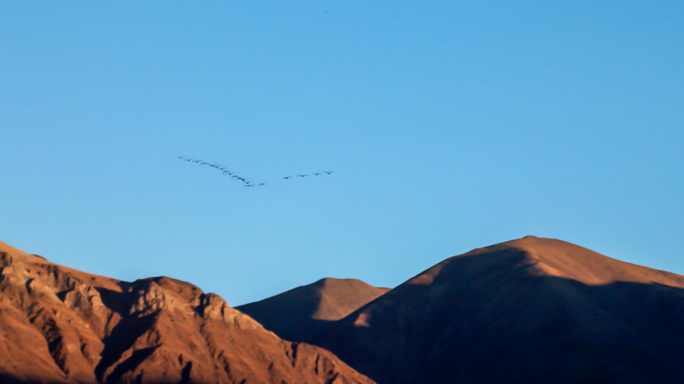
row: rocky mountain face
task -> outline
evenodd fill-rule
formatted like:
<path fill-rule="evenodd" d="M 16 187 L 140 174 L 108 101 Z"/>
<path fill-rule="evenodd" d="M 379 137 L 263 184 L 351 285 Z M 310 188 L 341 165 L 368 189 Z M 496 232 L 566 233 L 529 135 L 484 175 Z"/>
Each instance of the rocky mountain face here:
<path fill-rule="evenodd" d="M 414 383 L 682 383 L 684 371 L 684 277 L 618 261 L 575 245 L 557 240 L 528 237 L 476 250 L 446 260 L 418 275 L 333 324 L 312 342 L 330 350 L 350 365 L 381 384 Z"/>
<path fill-rule="evenodd" d="M 166 277 L 150 278 L 130 283 L 85 273 L 58 265 L 0 243 L 0 382 L 33 383 L 198 383 L 373 383 L 370 379 L 356 372 L 326 350 L 307 344 L 284 341 L 248 316 L 231 307 L 218 295 L 203 292 L 194 285 Z"/>
<path fill-rule="evenodd" d="M 301 286 L 275 296 L 257 302 L 235 307 L 237 309 L 258 321 L 267 329 L 272 331 L 284 339 L 294 341 L 309 341 L 333 322 L 343 318 L 364 305 L 386 293 L 390 289 L 374 287 L 356 279 L 343 279 L 325 278 L 308 285 Z"/>

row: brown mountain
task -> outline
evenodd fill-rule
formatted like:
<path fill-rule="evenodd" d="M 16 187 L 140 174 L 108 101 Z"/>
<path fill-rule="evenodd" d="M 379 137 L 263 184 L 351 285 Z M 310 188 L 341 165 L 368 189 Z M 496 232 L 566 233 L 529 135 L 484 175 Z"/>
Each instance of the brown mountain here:
<path fill-rule="evenodd" d="M 206 294 L 192 284 L 165 277 L 144 279 L 130 283 L 85 273 L 58 265 L 0 243 L 0 382 L 37 383 L 248 383 L 373 383 L 369 379 L 350 368 L 328 351 L 308 344 L 284 341 L 245 314 L 233 309 L 220 297 L 211 293 Z"/>
<path fill-rule="evenodd" d="M 578 246 L 558 240 L 527 237 L 522 239 L 475 250 L 446 260 L 418 275 L 334 324 L 314 342 L 332 351 L 353 367 L 382 384 L 399 383 L 678 383 L 684 379 L 684 277 L 615 260 Z"/>
<path fill-rule="evenodd" d="M 272 297 L 256 302 L 236 307 L 240 311 L 259 321 L 265 328 L 274 332 L 283 339 L 295 341 L 308 341 L 332 322 L 341 319 L 385 293 L 390 289 L 374 287 L 356 279 L 343 279 L 325 278 L 311 284 L 298 287 Z"/>

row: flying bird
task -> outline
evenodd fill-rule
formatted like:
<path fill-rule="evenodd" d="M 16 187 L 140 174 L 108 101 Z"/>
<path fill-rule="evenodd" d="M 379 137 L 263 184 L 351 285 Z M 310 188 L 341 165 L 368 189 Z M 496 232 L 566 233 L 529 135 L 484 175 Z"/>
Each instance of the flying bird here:
<path fill-rule="evenodd" d="M 265 183 L 261 183 L 260 182 L 259 187 L 264 186 L 267 184 Z"/>
<path fill-rule="evenodd" d="M 316 176 L 320 175 L 320 173 L 314 173 L 315 177 Z"/>
<path fill-rule="evenodd" d="M 300 177 L 306 177 L 309 175 L 297 175 Z"/>
<path fill-rule="evenodd" d="M 287 180 L 291 177 L 287 176 L 289 177 L 283 177 L 283 179 Z"/>
<path fill-rule="evenodd" d="M 333 173 L 335 171 L 329 171 L 331 172 L 325 171 L 323 172 L 329 175 Z"/>
<path fill-rule="evenodd" d="M 252 187 L 255 185 L 251 185 L 247 184 L 247 185 L 242 186 L 244 187 Z"/>

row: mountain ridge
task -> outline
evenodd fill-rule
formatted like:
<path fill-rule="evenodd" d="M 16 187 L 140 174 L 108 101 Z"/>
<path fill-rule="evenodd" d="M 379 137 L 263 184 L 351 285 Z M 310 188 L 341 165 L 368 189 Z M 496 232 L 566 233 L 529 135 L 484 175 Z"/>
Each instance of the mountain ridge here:
<path fill-rule="evenodd" d="M 156 277 L 127 282 L 90 274 L 58 265 L 0 242 L 0 342 L 0 355 L 11 359 L 0 359 L 0 381 L 23 383 L 144 383 L 153 384 L 170 382 L 207 384 L 212 383 L 373 383 L 369 379 L 353 370 L 328 351 L 312 345 L 284 341 L 246 315 L 231 307 L 218 295 L 204 292 L 193 284 L 166 277 Z"/>
<path fill-rule="evenodd" d="M 423 382 L 448 383 L 540 383 L 552 381 L 560 383 L 593 382 L 601 383 L 653 381 L 670 382 L 684 376 L 684 370 L 676 363 L 684 354 L 684 335 L 677 324 L 684 319 L 684 276 L 622 262 L 561 240 L 527 237 L 478 249 L 447 259 L 424 271 L 330 326 L 327 333 L 310 342 L 330 350 L 353 367 L 381 384 Z"/>
<path fill-rule="evenodd" d="M 302 327 L 308 332 L 299 336 L 311 344 L 283 340 L 249 316 L 230 306 L 218 295 L 204 292 L 190 283 L 162 276 L 124 282 L 63 267 L 0 243 L 0 356 L 13 356 L 0 361 L 0 380 L 22 383 L 216 383 L 373 383 L 385 384 L 432 383 L 619 383 L 678 382 L 684 373 L 681 361 L 684 357 L 684 276 L 617 260 L 565 241 L 528 236 L 450 257 L 416 275 L 394 289 L 377 288 L 355 279 L 322 279 L 252 304 L 268 304 L 262 319 Z"/>

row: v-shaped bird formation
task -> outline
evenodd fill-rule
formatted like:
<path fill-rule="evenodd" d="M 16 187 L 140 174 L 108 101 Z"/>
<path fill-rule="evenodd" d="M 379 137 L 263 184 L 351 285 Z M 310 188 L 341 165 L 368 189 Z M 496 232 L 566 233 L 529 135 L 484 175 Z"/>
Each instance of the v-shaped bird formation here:
<path fill-rule="evenodd" d="M 243 187 L 262 187 L 268 185 L 264 182 L 254 183 L 246 177 L 243 177 L 228 169 L 224 166 L 218 163 L 212 163 L 199 159 L 193 159 L 182 156 L 178 156 L 179 160 L 199 165 L 206 165 L 221 172 L 221 175 L 228 176 L 233 180 L 241 182 Z M 322 172 L 315 172 L 311 174 L 315 177 L 324 174 L 330 176 L 334 171 L 324 171 Z M 310 176 L 309 174 L 297 174 L 296 177 L 303 178 Z M 293 176 L 285 176 L 281 179 L 286 180 L 294 178 Z"/>

